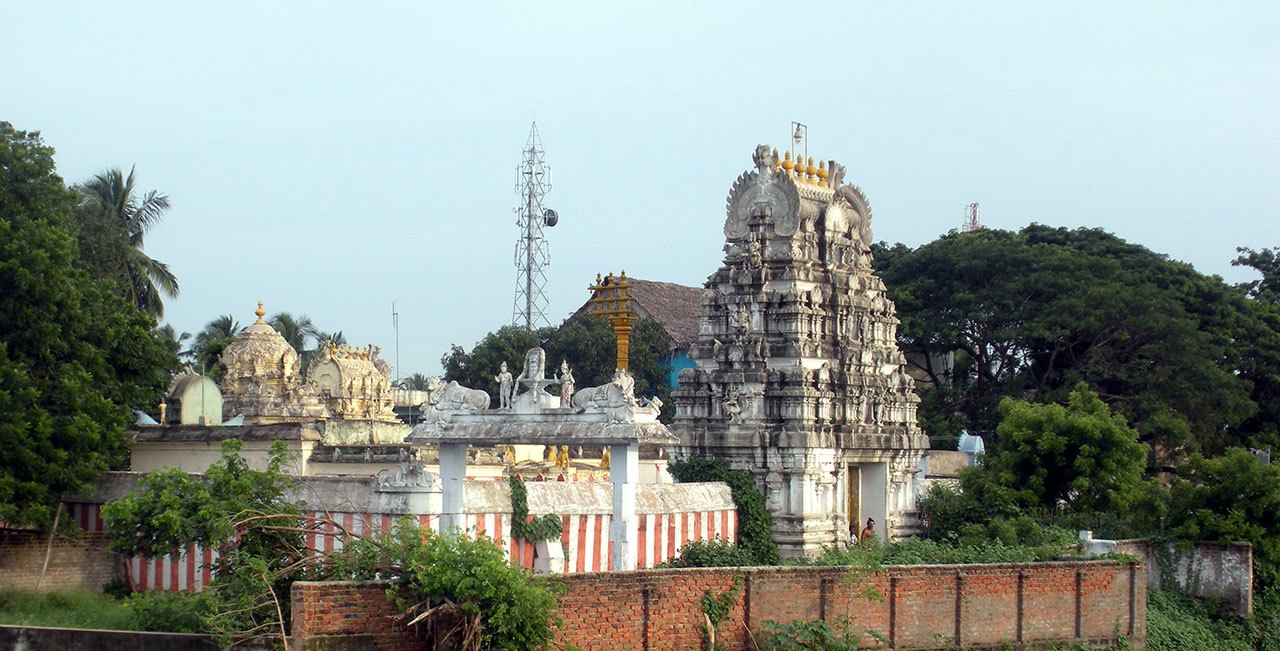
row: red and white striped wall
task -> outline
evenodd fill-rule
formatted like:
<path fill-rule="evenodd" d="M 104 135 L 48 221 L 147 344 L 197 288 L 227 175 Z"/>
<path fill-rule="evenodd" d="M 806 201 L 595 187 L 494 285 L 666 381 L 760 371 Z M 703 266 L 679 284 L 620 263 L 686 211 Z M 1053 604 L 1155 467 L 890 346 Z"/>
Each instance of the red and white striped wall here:
<path fill-rule="evenodd" d="M 678 513 L 639 514 L 637 568 L 651 568 L 677 555 L 687 542 L 719 538 L 735 542 L 737 522 L 735 510 L 729 509 Z M 135 557 L 128 562 L 129 577 L 135 590 L 200 591 L 212 581 L 212 568 L 217 558 L 217 551 L 193 545 L 182 554 L 172 554 L 153 559 Z M 562 515 L 563 573 L 609 571 L 612 551 L 609 535 L 611 516 L 607 514 Z M 319 553 L 339 550 L 342 545 L 341 530 L 357 536 L 390 531 L 398 515 L 316 511 L 311 514 L 320 521 L 316 530 L 305 537 L 307 546 Z M 511 513 L 467 513 L 466 526 L 471 535 L 485 535 L 495 540 L 515 565 L 534 568 L 536 557 L 535 544 L 510 537 Z M 100 503 L 68 503 L 68 513 L 85 532 L 105 532 Z M 418 515 L 420 527 L 438 530 L 438 515 Z"/>

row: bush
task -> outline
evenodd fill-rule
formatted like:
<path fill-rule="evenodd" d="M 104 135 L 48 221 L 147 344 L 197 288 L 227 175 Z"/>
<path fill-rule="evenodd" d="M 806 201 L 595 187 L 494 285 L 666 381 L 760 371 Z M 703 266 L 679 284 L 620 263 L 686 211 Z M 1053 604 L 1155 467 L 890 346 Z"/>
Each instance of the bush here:
<path fill-rule="evenodd" d="M 795 651 L 804 650 L 827 651 L 854 651 L 860 647 L 860 637 L 850 630 L 849 622 L 845 620 L 838 622 L 833 630 L 825 621 L 797 621 L 786 624 L 770 621 L 764 622 L 764 629 L 753 636 L 757 647 L 763 651 Z"/>
<path fill-rule="evenodd" d="M 549 649 L 561 620 L 553 615 L 563 585 L 511 564 L 493 541 L 482 535 L 474 539 L 465 535 L 448 535 L 419 528 L 416 522 L 406 518 L 398 521 L 392 533 L 348 541 L 341 551 L 330 554 L 332 579 L 394 578 L 409 595 L 406 599 L 399 588 L 388 593 L 410 614 L 432 613 L 423 619 L 432 648 L 487 649 Z"/>
<path fill-rule="evenodd" d="M 730 541 L 718 538 L 710 541 L 699 540 L 686 543 L 677 556 L 659 565 L 658 568 L 732 567 L 739 567 L 756 565 L 753 555 Z"/>
<path fill-rule="evenodd" d="M 136 630 L 184 633 L 202 633 L 206 630 L 204 620 L 213 610 L 213 601 L 208 593 L 175 593 L 157 591 L 136 593 L 129 596 L 127 602 L 129 609 L 133 611 Z"/>

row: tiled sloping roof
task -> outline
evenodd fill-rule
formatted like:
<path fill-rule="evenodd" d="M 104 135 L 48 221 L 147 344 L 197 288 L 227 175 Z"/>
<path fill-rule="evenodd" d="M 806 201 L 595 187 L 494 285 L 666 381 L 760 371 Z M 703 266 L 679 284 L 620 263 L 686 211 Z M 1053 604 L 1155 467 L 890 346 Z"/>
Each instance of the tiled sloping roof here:
<path fill-rule="evenodd" d="M 682 348 L 696 342 L 699 328 L 699 318 L 703 288 L 686 286 L 667 282 L 649 281 L 628 277 L 630 285 L 629 294 L 631 298 L 632 309 L 640 318 L 651 318 L 659 322 L 671 337 L 676 348 Z M 579 311 L 586 310 L 585 303 Z"/>
<path fill-rule="evenodd" d="M 676 347 L 685 347 L 697 341 L 701 303 L 702 288 L 685 286 L 672 283 L 643 280 L 628 278 L 631 285 L 629 293 L 639 316 L 651 318 L 659 322 L 673 339 Z"/>

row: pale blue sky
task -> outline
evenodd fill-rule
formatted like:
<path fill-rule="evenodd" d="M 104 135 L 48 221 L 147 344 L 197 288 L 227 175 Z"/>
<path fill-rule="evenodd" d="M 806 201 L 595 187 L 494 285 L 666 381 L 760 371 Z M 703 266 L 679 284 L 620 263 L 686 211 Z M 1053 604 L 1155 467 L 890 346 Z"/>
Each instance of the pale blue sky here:
<path fill-rule="evenodd" d="M 512 174 L 532 121 L 537 120 L 557 184 L 545 202 L 560 212 L 561 224 L 551 231 L 550 312 L 555 323 L 581 304 L 596 273 L 624 268 L 634 277 L 698 285 L 720 264 L 725 195 L 758 143 L 785 146 L 790 120 L 809 124 L 810 153 L 842 162 L 873 203 L 875 239 L 918 245 L 961 225 L 963 205 L 978 200 L 986 226 L 1016 229 L 1032 221 L 1061 226 L 1097 226 L 1236 282 L 1249 276 L 1229 266 L 1236 246 L 1280 246 L 1280 3 L 1269 2 L 875 3 L 653 3 L 623 9 L 611 3 L 100 3 L 9 3 L 0 14 L 0 119 L 44 134 L 67 181 L 83 180 L 109 166 L 136 166 L 143 187 L 169 193 L 174 208 L 147 239 L 147 251 L 178 273 L 183 295 L 167 303 L 167 320 L 188 332 L 227 312 L 247 325 L 260 298 L 269 310 L 308 314 L 324 330 L 343 330 L 354 343 L 377 343 L 394 364 L 393 300 L 401 311 L 400 374 L 437 371 L 450 342 L 470 347 L 484 333 L 511 320 L 515 284 Z"/>

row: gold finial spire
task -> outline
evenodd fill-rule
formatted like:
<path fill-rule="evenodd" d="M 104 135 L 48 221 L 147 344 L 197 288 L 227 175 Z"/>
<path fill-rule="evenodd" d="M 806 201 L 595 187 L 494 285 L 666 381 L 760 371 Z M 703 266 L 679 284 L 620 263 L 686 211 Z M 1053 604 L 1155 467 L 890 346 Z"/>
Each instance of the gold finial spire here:
<path fill-rule="evenodd" d="M 614 329 L 616 344 L 615 368 L 624 371 L 628 369 L 629 347 L 629 335 L 637 317 L 632 313 L 629 303 L 630 296 L 628 292 L 630 284 L 623 269 L 617 277 L 611 272 L 601 281 L 599 273 L 597 283 L 588 288 L 594 293 L 587 310 L 591 313 L 603 316 L 609 320 Z"/>
<path fill-rule="evenodd" d="M 817 168 L 814 163 L 814 159 L 809 156 L 806 169 L 806 179 L 812 183 L 817 181 Z"/>
<path fill-rule="evenodd" d="M 782 168 L 787 171 L 788 175 L 792 171 L 795 166 L 795 164 L 792 160 L 791 152 L 789 151 L 785 153 L 785 157 L 781 165 Z"/>
<path fill-rule="evenodd" d="M 257 317 L 255 324 L 261 324 L 265 323 L 263 319 L 266 313 L 263 307 L 263 301 L 259 300 L 255 313 Z"/>
<path fill-rule="evenodd" d="M 819 184 L 823 186 L 827 186 L 827 181 L 829 174 L 826 161 L 821 161 L 817 173 L 819 180 Z"/>

